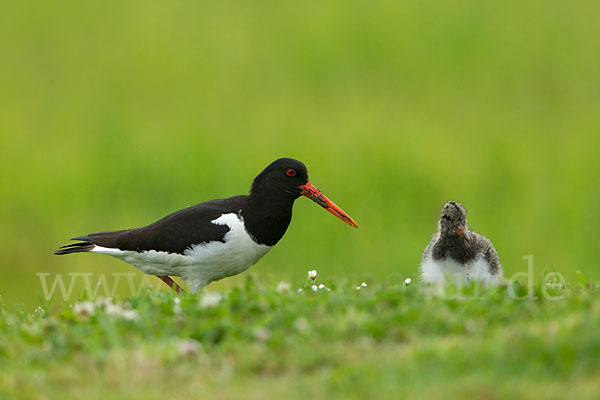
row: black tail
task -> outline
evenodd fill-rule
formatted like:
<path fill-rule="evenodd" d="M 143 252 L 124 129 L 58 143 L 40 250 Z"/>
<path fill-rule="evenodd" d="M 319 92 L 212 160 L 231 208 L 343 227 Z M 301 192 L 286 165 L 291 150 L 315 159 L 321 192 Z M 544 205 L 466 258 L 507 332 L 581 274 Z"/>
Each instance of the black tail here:
<path fill-rule="evenodd" d="M 55 255 L 61 255 L 82 252 L 88 252 L 92 250 L 95 246 L 95 245 L 88 241 L 83 241 L 85 242 L 76 243 L 63 246 L 54 252 Z M 74 238 L 80 240 L 82 239 Z"/>

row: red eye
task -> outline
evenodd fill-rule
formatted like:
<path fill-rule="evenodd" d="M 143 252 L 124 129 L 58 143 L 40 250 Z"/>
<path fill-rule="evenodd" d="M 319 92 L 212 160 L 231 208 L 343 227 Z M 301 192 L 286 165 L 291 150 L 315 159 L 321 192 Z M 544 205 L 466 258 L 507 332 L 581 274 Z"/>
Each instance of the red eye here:
<path fill-rule="evenodd" d="M 291 177 L 295 176 L 296 174 L 296 170 L 291 168 L 286 170 L 286 174 Z"/>

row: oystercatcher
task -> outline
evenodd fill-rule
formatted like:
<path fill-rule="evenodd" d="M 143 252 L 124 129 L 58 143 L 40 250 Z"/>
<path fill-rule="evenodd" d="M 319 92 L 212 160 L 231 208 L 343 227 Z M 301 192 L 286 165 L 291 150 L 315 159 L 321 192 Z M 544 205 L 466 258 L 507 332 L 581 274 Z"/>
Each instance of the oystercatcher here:
<path fill-rule="evenodd" d="M 422 257 L 421 270 L 423 281 L 435 284 L 446 284 L 450 282 L 458 286 L 474 281 L 479 281 L 486 285 L 493 284 L 499 281 L 502 277 L 502 271 L 498 254 L 494 247 L 489 239 L 469 230 L 467 226 L 466 216 L 467 212 L 463 205 L 457 202 L 451 201 L 444 205 L 440 214 L 439 229 L 425 249 Z"/>
<path fill-rule="evenodd" d="M 182 209 L 144 227 L 117 231 L 94 233 L 70 239 L 80 241 L 61 247 L 53 253 L 59 255 L 83 252 L 107 254 L 127 262 L 147 274 L 155 275 L 172 288 L 182 290 L 169 276 L 180 276 L 196 292 L 213 281 L 241 273 L 254 264 L 272 248 L 283 236 L 291 220 L 293 203 L 300 196 L 306 196 L 352 227 L 358 227 L 355 221 L 310 183 L 306 166 L 299 161 L 289 158 L 281 158 L 268 165 L 253 181 L 250 194 L 208 201 Z"/>

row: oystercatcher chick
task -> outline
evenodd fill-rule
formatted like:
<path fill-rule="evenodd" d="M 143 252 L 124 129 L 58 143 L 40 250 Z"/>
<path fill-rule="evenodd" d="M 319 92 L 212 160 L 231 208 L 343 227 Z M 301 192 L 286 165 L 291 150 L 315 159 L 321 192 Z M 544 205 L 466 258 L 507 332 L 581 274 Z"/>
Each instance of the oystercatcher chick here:
<path fill-rule="evenodd" d="M 93 233 L 71 239 L 79 242 L 61 247 L 53 253 L 59 255 L 84 252 L 107 254 L 126 262 L 147 274 L 155 275 L 172 288 L 182 290 L 170 277 L 175 276 L 181 277 L 196 292 L 211 282 L 243 272 L 265 255 L 283 236 L 291 220 L 294 201 L 301 196 L 308 197 L 334 215 L 353 227 L 358 227 L 357 223 L 309 182 L 307 169 L 302 162 L 290 158 L 281 158 L 268 165 L 254 180 L 249 194 L 209 201 L 185 208 L 144 227 L 117 231 Z"/>
<path fill-rule="evenodd" d="M 458 286 L 475 281 L 481 282 L 485 285 L 494 284 L 502 278 L 502 270 L 498 254 L 494 247 L 489 239 L 468 229 L 466 218 L 467 212 L 463 205 L 457 202 L 451 201 L 444 205 L 440 214 L 439 229 L 425 249 L 422 257 L 421 274 L 423 281 L 434 284 L 443 284 L 452 283 Z"/>

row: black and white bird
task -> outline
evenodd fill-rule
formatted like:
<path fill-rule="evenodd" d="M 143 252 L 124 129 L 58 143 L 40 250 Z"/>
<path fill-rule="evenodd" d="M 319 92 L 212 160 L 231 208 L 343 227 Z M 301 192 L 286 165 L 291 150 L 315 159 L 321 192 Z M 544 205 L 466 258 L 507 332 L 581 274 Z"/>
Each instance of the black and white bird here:
<path fill-rule="evenodd" d="M 444 285 L 452 283 L 458 286 L 475 281 L 488 285 L 497 283 L 502 277 L 502 270 L 498 254 L 490 240 L 483 236 L 469 230 L 467 226 L 466 216 L 467 212 L 463 205 L 457 202 L 450 201 L 441 209 L 438 231 L 424 250 L 421 266 L 421 277 L 424 282 Z"/>
<path fill-rule="evenodd" d="M 107 254 L 127 262 L 147 274 L 155 275 L 172 288 L 182 290 L 169 276 L 180 276 L 196 292 L 211 282 L 243 272 L 265 255 L 283 236 L 291 220 L 294 201 L 300 196 L 306 196 L 351 226 L 358 227 L 355 221 L 310 183 L 306 166 L 299 161 L 289 158 L 281 158 L 268 165 L 254 180 L 249 194 L 209 201 L 185 208 L 144 227 L 117 231 L 93 233 L 71 239 L 79 242 L 64 246 L 54 252 L 58 255 L 85 252 Z"/>

